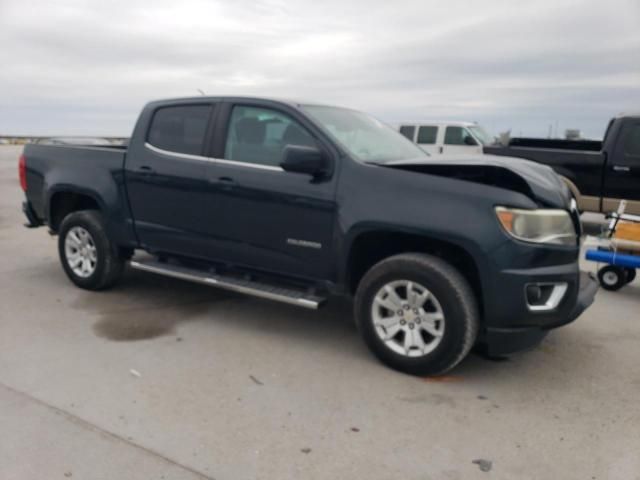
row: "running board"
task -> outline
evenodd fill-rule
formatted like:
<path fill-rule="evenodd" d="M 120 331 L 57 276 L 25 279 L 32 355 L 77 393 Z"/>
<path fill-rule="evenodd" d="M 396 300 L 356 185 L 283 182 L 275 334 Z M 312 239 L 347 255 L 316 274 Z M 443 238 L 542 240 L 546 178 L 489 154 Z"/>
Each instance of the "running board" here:
<path fill-rule="evenodd" d="M 259 297 L 312 309 L 316 309 L 327 299 L 303 291 L 233 277 L 220 275 L 210 272 L 152 260 L 137 261 L 133 260 L 128 263 L 134 269 L 185 280 Z"/>

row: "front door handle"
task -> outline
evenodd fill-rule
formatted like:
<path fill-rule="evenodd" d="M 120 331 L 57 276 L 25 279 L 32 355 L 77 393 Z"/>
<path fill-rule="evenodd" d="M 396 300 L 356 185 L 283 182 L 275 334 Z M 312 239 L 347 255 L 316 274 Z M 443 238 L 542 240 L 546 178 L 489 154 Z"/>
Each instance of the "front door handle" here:
<path fill-rule="evenodd" d="M 222 190 L 227 191 L 232 190 L 236 184 L 235 179 L 234 181 L 231 177 L 223 176 L 218 178 L 218 182 Z"/>
<path fill-rule="evenodd" d="M 630 168 L 629 166 L 615 165 L 612 167 L 614 171 L 619 172 L 630 172 Z"/>

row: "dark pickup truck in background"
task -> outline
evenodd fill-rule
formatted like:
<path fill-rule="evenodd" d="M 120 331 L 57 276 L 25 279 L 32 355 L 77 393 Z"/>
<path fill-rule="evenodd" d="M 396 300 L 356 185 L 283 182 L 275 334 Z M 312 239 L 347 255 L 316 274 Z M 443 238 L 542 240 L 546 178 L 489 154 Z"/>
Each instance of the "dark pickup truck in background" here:
<path fill-rule="evenodd" d="M 596 212 L 607 212 L 616 211 L 621 200 L 627 200 L 627 213 L 640 214 L 640 115 L 621 115 L 610 120 L 603 142 L 544 139 L 512 138 L 507 146 L 493 145 L 483 147 L 486 154 L 524 158 L 550 166 L 562 177 L 569 187 L 581 210 Z"/>
<path fill-rule="evenodd" d="M 366 343 L 380 359 L 394 368 L 414 374 L 438 374 L 455 366 L 476 343 L 498 356 L 534 346 L 552 328 L 571 322 L 592 303 L 598 284 L 578 269 L 580 220 L 568 189 L 550 168 L 523 160 L 486 156 L 433 160 L 401 135 L 366 114 L 347 109 L 252 98 L 202 97 L 153 102 L 144 107 L 127 147 L 27 145 L 19 161 L 20 180 L 27 197 L 22 207 L 32 227 L 45 224 L 59 236 L 58 251 L 65 273 L 77 286 L 95 291 L 115 284 L 127 264 L 133 268 L 317 309 L 329 295 L 353 296 L 356 321 Z"/>

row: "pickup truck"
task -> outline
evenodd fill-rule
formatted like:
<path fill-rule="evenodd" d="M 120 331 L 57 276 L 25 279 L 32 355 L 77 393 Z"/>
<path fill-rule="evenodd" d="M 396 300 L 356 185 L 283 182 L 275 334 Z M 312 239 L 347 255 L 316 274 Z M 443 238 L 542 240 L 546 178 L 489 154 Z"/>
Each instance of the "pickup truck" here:
<path fill-rule="evenodd" d="M 491 145 L 484 147 L 484 152 L 488 154 L 524 158 L 550 166 L 558 173 L 569 187 L 578 204 L 580 210 L 605 213 L 617 211 L 621 200 L 627 200 L 627 213 L 640 215 L 640 115 L 620 115 L 610 120 L 603 141 L 577 141 L 569 140 L 513 138 L 507 146 Z"/>
<path fill-rule="evenodd" d="M 490 355 L 501 356 L 536 345 L 551 329 L 573 321 L 593 302 L 598 283 L 578 269 L 580 221 L 568 189 L 550 168 L 523 160 L 478 156 L 435 161 L 399 133 L 365 113 L 343 108 L 256 98 L 228 97 L 202 97 L 151 102 L 143 109 L 127 147 L 27 145 L 19 162 L 20 182 L 27 196 L 22 206 L 30 227 L 46 224 L 58 238 L 58 251 L 63 269 L 76 286 L 92 290 L 106 289 L 118 280 L 126 267 L 196 282 L 314 309 L 334 294 L 352 298 L 356 323 L 367 345 L 386 365 L 411 374 L 434 375 L 452 369 L 476 344 Z"/>
<path fill-rule="evenodd" d="M 399 126 L 399 132 L 407 138 L 420 146 L 423 150 L 432 155 L 443 154 L 483 154 L 483 146 L 494 144 L 494 140 L 478 123 L 458 121 L 454 122 L 447 122 L 403 123 Z"/>

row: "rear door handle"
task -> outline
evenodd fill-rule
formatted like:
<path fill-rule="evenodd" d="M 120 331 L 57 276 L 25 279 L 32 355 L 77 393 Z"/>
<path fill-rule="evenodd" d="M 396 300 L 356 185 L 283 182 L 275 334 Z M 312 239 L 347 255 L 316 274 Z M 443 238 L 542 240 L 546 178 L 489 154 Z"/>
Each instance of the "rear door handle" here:
<path fill-rule="evenodd" d="M 144 175 L 151 175 L 155 174 L 155 170 L 151 167 L 146 165 L 143 165 L 137 168 L 138 172 Z"/>
<path fill-rule="evenodd" d="M 630 172 L 630 167 L 628 166 L 615 165 L 612 167 L 614 171 L 619 172 Z"/>

